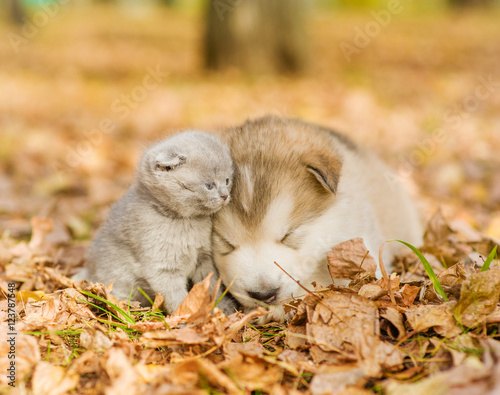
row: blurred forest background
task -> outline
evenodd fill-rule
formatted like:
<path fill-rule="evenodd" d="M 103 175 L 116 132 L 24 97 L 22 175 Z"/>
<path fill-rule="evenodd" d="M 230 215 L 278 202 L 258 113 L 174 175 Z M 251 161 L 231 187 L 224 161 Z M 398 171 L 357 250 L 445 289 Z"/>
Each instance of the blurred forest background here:
<path fill-rule="evenodd" d="M 206 130 L 240 123 L 249 118 L 270 114 L 299 117 L 337 130 L 378 151 L 415 193 L 427 218 L 439 204 L 448 216 L 461 218 L 488 234 L 500 238 L 500 2 L 483 0 L 355 1 L 248 0 L 122 1 L 36 1 L 2 0 L 0 24 L 0 233 L 7 230 L 12 237 L 29 237 L 31 215 L 55 218 L 54 242 L 89 239 L 109 207 L 133 181 L 136 160 L 149 143 L 176 131 L 194 128 Z"/>

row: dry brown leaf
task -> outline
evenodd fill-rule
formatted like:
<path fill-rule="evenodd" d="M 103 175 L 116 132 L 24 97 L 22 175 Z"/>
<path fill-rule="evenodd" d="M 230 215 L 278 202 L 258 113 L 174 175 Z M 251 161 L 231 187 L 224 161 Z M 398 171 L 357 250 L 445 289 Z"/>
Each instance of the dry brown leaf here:
<path fill-rule="evenodd" d="M 351 279 L 360 273 L 366 272 L 374 274 L 378 265 L 372 255 L 370 255 L 364 243 L 362 238 L 355 238 L 341 243 L 333 247 L 331 252 L 327 253 L 330 274 L 332 279 Z"/>
<path fill-rule="evenodd" d="M 465 281 L 462 284 L 462 289 L 460 294 L 460 298 L 455 308 L 455 316 L 459 322 L 468 327 L 472 327 L 477 325 L 484 321 L 486 316 L 494 311 L 500 298 L 500 268 L 492 268 L 487 271 L 473 274 Z"/>
<path fill-rule="evenodd" d="M 366 284 L 362 286 L 358 292 L 358 295 L 365 298 L 373 300 L 379 299 L 381 297 L 385 295 L 387 295 L 388 291 L 387 288 L 383 287 L 379 284 L 375 284 L 369 283 L 371 284 Z"/>
<path fill-rule="evenodd" d="M 338 292 L 332 292 L 329 296 L 319 302 L 316 306 L 314 311 L 308 319 L 307 330 L 307 334 L 315 344 L 319 346 L 325 351 L 342 351 L 348 354 L 352 355 L 362 342 L 362 338 L 366 336 L 371 337 L 375 337 L 379 336 L 379 318 L 378 307 L 374 302 L 356 295 L 348 295 Z"/>
<path fill-rule="evenodd" d="M 277 365 L 268 363 L 259 358 L 245 357 L 245 359 L 240 363 L 224 367 L 224 371 L 244 388 L 246 393 L 247 392 L 258 390 L 265 392 L 269 392 L 273 387 L 275 383 L 280 381 L 283 373 L 282 368 Z"/>
<path fill-rule="evenodd" d="M 69 372 L 64 368 L 52 365 L 50 363 L 42 361 L 38 363 L 34 371 L 32 382 L 33 393 L 39 395 L 62 395 L 72 391 L 76 386 L 79 380 L 79 376 L 77 374 Z"/>
<path fill-rule="evenodd" d="M 314 376 L 310 387 L 311 395 L 339 395 L 344 393 L 348 387 L 358 385 L 360 386 L 364 384 L 368 376 L 366 372 L 356 364 L 345 364 L 347 365 L 337 367 L 333 366 L 329 366 L 324 368 Z"/>
<path fill-rule="evenodd" d="M 299 371 L 303 370 L 312 371 L 316 369 L 306 352 L 301 352 L 294 350 L 289 349 L 285 349 L 279 354 L 278 359 L 287 363 L 295 367 Z"/>
<path fill-rule="evenodd" d="M 316 305 L 314 312 L 308 319 L 307 334 L 318 347 L 327 352 L 337 352 L 348 358 L 357 358 L 367 373 L 376 375 L 383 368 L 391 368 L 399 367 L 402 363 L 402 354 L 393 346 L 380 340 L 379 316 L 378 307 L 374 302 L 356 295 L 348 295 L 338 292 L 334 292 Z"/>
<path fill-rule="evenodd" d="M 154 312 L 157 312 L 162 310 L 162 307 L 164 302 L 164 298 L 162 294 L 158 292 L 157 292 L 155 296 L 151 310 Z"/>
<path fill-rule="evenodd" d="M 493 394 L 496 392 L 490 392 L 492 387 L 492 382 L 498 383 L 498 377 L 494 376 L 493 360 L 487 351 L 484 363 L 475 356 L 470 356 L 466 358 L 462 364 L 444 372 L 438 372 L 418 382 L 410 384 L 406 383 L 400 383 L 394 380 L 387 381 L 384 386 L 388 394 L 393 395 L 398 395 L 404 393 L 421 394 L 452 395 L 461 394 L 474 395 Z"/>
<path fill-rule="evenodd" d="M 485 352 L 490 354 L 495 362 L 494 366 L 492 368 L 491 382 L 488 395 L 492 395 L 500 393 L 500 341 L 489 338 L 481 340 L 481 345 Z"/>
<path fill-rule="evenodd" d="M 428 350 L 431 346 L 430 340 L 426 338 L 419 338 L 415 340 L 410 340 L 409 342 L 405 342 L 399 347 L 402 352 L 410 357 L 414 361 L 418 360 L 422 360 L 428 352 Z"/>
<path fill-rule="evenodd" d="M 117 348 L 113 348 L 108 351 L 106 364 L 105 365 L 105 369 L 110 379 L 110 385 L 106 386 L 105 393 L 107 395 L 119 395 L 128 394 L 133 395 L 143 393 L 139 391 L 140 387 L 139 383 L 140 383 L 138 375 L 136 372 L 129 359 L 121 349 Z"/>
<path fill-rule="evenodd" d="M 224 388 L 228 394 L 233 395 L 238 395 L 242 393 L 242 391 L 228 375 L 224 373 L 213 363 L 207 359 L 198 359 L 197 361 L 199 370 L 204 376 L 208 382 L 215 386 Z"/>
<path fill-rule="evenodd" d="M 140 341 L 144 346 L 154 348 L 176 344 L 202 344 L 208 341 L 209 337 L 200 331 L 190 327 L 185 327 L 178 329 L 174 329 L 170 331 L 148 332 L 143 334 L 140 339 Z"/>
<path fill-rule="evenodd" d="M 255 318 L 269 314 L 267 313 L 269 312 L 259 307 L 255 310 L 241 317 L 238 313 L 231 314 L 228 318 L 233 318 L 225 324 L 225 329 L 222 337 L 219 335 L 219 340 L 214 339 L 219 346 L 224 342 L 230 340 L 242 327 Z"/>
<path fill-rule="evenodd" d="M 264 347 L 258 340 L 244 343 L 228 343 L 224 345 L 224 352 L 229 359 L 234 358 L 238 354 L 246 356 L 256 357 L 263 358 L 265 351 L 266 351 Z"/>
<path fill-rule="evenodd" d="M 101 330 L 94 327 L 85 329 L 80 335 L 80 345 L 84 348 L 88 350 L 99 351 L 104 351 L 112 347 L 113 343 Z"/>
<path fill-rule="evenodd" d="M 330 365 L 340 365 L 358 360 L 357 359 L 356 355 L 348 354 L 339 349 L 339 352 L 334 352 L 324 351 L 320 346 L 314 345 L 309 347 L 309 353 L 315 365 L 327 364 Z"/>
<path fill-rule="evenodd" d="M 7 388 L 7 383 L 10 381 L 7 376 L 7 370 L 10 366 L 11 359 L 9 359 L 10 346 L 14 344 L 16 359 L 15 363 L 16 375 L 16 380 L 18 383 L 23 382 L 32 374 L 34 368 L 41 359 L 38 342 L 33 336 L 18 333 L 15 337 L 15 345 L 12 339 L 12 335 L 8 335 L 7 325 L 2 324 L 0 327 L 0 368 L 3 373 L 6 373 L 0 375 L 0 389 Z"/>
<path fill-rule="evenodd" d="M 460 284 L 466 279 L 466 274 L 463 263 L 458 263 L 441 272 L 438 276 L 439 281 L 443 287 L 451 287 L 455 285 Z"/>
<path fill-rule="evenodd" d="M 199 374 L 199 368 L 198 361 L 193 359 L 177 364 L 172 367 L 172 371 L 170 377 L 173 384 L 179 386 L 184 386 L 186 391 L 189 387 L 193 387 L 198 385 L 200 379 Z"/>
<path fill-rule="evenodd" d="M 186 322 L 194 322 L 199 319 L 208 317 L 213 307 L 214 302 L 212 294 L 210 290 L 210 280 L 214 273 L 210 273 L 202 282 L 194 284 L 188 295 L 176 309 L 172 316 L 187 316 Z"/>
<path fill-rule="evenodd" d="M 463 363 L 466 358 L 472 353 L 475 352 L 479 353 L 482 352 L 481 347 L 474 337 L 469 333 L 465 333 L 458 336 L 451 341 L 446 343 L 445 348 L 450 352 L 454 366 L 457 366 Z"/>
<path fill-rule="evenodd" d="M 405 315 L 410 326 L 415 332 L 425 332 L 432 328 L 439 334 L 443 336 L 452 337 L 459 335 L 462 331 L 455 321 L 453 315 L 453 308 L 449 303 L 437 305 L 422 305 L 408 309 L 405 313 Z"/>
<path fill-rule="evenodd" d="M 424 245 L 438 245 L 446 242 L 449 235 L 453 233 L 453 231 L 448 224 L 442 213 L 441 209 L 438 209 L 434 214 L 430 220 L 427 226 L 424 236 Z"/>
<path fill-rule="evenodd" d="M 421 287 L 422 286 L 416 286 L 408 284 L 404 284 L 402 288 L 399 291 L 402 297 L 403 304 L 406 306 L 412 306 L 414 302 L 420 291 Z"/>
<path fill-rule="evenodd" d="M 306 338 L 306 330 L 305 326 L 297 326 L 289 325 L 286 330 L 286 337 L 285 341 L 288 347 L 293 350 L 306 346 L 307 343 Z"/>
<path fill-rule="evenodd" d="M 397 333 L 393 333 L 393 330 L 389 327 L 387 330 L 389 334 L 397 340 L 399 340 L 406 335 L 406 329 L 404 325 L 403 318 L 402 314 L 396 309 L 392 307 L 386 307 L 381 313 L 380 311 L 380 316 L 389 322 L 395 329 Z"/>

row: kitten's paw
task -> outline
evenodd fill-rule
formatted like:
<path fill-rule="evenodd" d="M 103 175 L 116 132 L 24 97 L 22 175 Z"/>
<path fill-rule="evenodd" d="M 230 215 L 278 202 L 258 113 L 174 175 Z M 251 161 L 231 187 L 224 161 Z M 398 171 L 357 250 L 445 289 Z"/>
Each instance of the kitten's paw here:
<path fill-rule="evenodd" d="M 90 277 L 88 271 L 88 269 L 84 267 L 84 268 L 81 269 L 71 277 L 72 280 L 77 282 L 80 281 L 88 279 Z"/>

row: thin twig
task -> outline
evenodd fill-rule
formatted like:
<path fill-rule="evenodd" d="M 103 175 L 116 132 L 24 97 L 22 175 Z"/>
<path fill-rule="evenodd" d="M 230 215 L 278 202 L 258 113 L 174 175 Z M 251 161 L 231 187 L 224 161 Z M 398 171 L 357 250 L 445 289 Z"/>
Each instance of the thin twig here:
<path fill-rule="evenodd" d="M 417 333 L 419 332 L 415 330 L 414 330 L 410 332 L 409 332 L 398 341 L 398 343 L 394 346 L 397 348 L 399 348 L 403 342 L 407 340 Z"/>
<path fill-rule="evenodd" d="M 218 346 L 216 345 L 205 352 L 201 354 L 195 356 L 180 360 L 179 362 L 183 362 L 190 361 L 205 357 L 217 350 L 220 346 Z"/>
<path fill-rule="evenodd" d="M 387 274 L 383 260 L 382 256 L 383 248 L 386 242 L 382 243 L 379 249 L 379 263 L 380 267 L 383 277 L 387 284 L 389 294 L 391 301 L 394 305 L 396 305 L 396 301 L 394 295 L 391 285 L 389 277 Z"/>
<path fill-rule="evenodd" d="M 358 272 L 355 274 L 360 274 L 363 269 L 362 270 L 362 265 L 369 254 L 369 251 L 367 250 L 361 262 L 358 267 Z"/>
<path fill-rule="evenodd" d="M 304 290 L 309 294 L 317 296 L 313 293 L 313 292 L 309 290 L 301 284 L 300 285 L 300 281 L 296 280 L 284 269 L 276 262 L 273 263 L 278 266 L 283 272 L 295 282 Z"/>

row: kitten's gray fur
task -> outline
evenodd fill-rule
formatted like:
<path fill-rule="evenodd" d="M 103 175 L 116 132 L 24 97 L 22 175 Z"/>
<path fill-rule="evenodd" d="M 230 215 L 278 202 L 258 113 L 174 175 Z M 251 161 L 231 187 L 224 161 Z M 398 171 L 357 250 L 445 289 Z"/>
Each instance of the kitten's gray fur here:
<path fill-rule="evenodd" d="M 86 268 L 74 276 L 74 280 L 85 279 L 106 284 L 114 280 L 112 294 L 119 299 L 128 299 L 133 288 L 132 299 L 146 302 L 145 298 L 136 290 L 140 286 L 152 299 L 157 291 L 165 297 L 164 309 L 171 315 L 187 294 L 188 281 L 195 283 L 204 279 L 208 273 L 213 272 L 212 285 L 217 278 L 211 255 L 212 215 L 228 202 L 232 183 L 233 167 L 228 147 L 215 137 L 201 132 L 184 132 L 162 141 L 146 150 L 138 166 L 136 181 L 121 199 L 113 205 L 107 220 L 98 232 L 89 249 Z M 234 311 L 231 299 L 224 298 L 219 305 L 227 314 Z"/>

